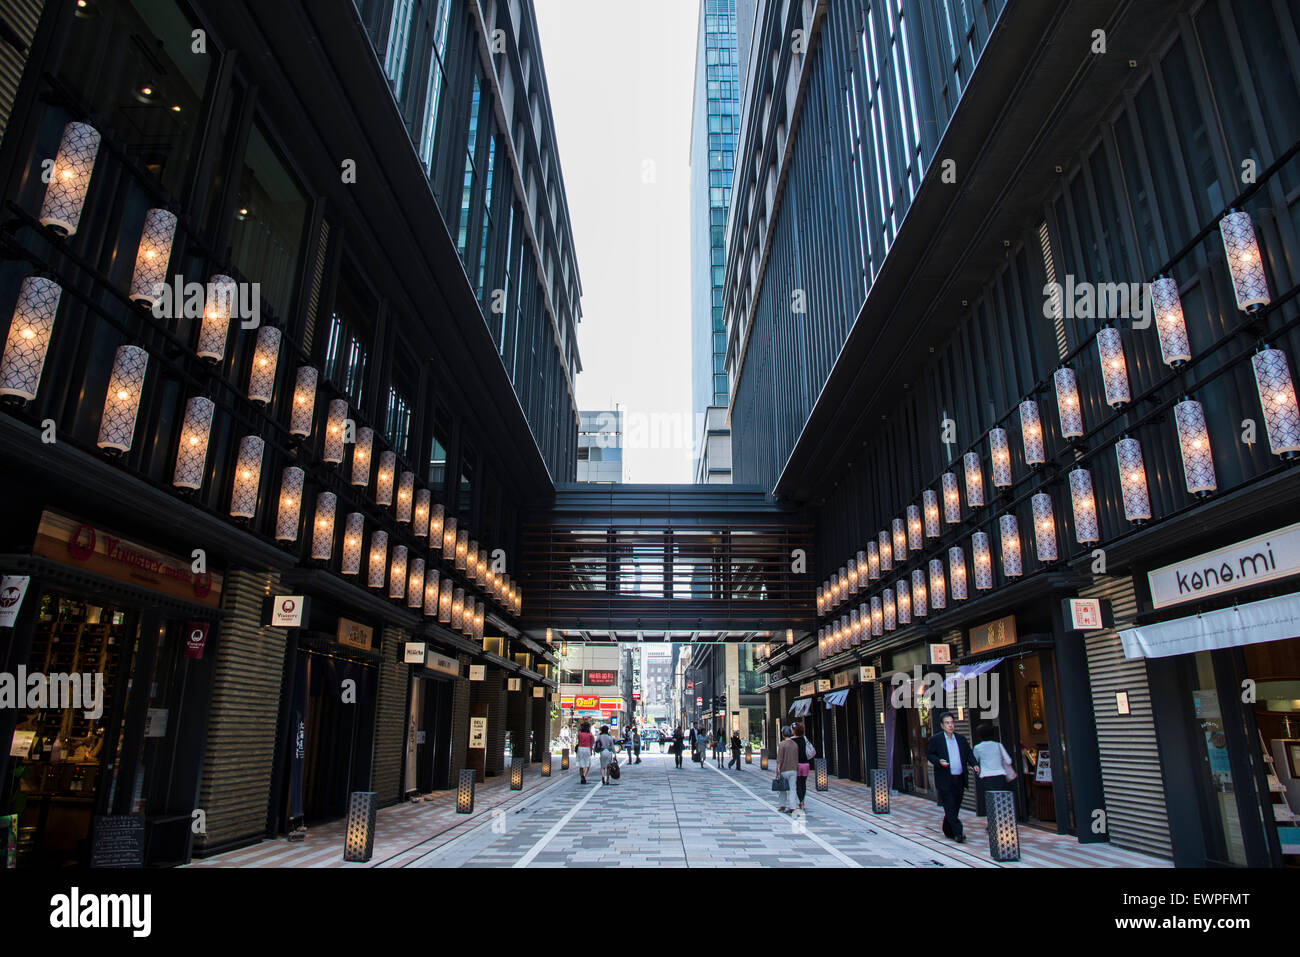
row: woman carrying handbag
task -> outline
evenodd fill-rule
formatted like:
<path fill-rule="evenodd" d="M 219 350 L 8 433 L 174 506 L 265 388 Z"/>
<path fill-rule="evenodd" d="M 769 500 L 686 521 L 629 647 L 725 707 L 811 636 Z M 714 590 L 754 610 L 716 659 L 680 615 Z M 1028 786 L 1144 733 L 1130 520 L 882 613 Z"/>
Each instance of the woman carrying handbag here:
<path fill-rule="evenodd" d="M 792 739 L 790 727 L 784 725 L 781 729 L 781 739 L 777 751 L 777 775 L 773 782 L 773 789 L 779 793 L 781 802 L 778 810 L 784 813 L 792 813 L 792 808 L 788 804 L 791 794 L 795 790 L 798 760 L 798 747 Z"/>
<path fill-rule="evenodd" d="M 988 723 L 979 726 L 976 730 L 975 735 L 977 742 L 972 751 L 980 769 L 980 776 L 977 782 L 977 813 L 987 815 L 987 796 L 990 792 L 1011 790 L 1010 782 L 1014 781 L 1017 775 L 1011 757 L 998 739 L 996 729 Z"/>
<path fill-rule="evenodd" d="M 796 779 L 796 788 L 799 810 L 804 810 L 804 803 L 806 795 L 807 780 L 811 770 L 811 763 L 817 753 L 815 748 L 805 736 L 805 727 L 803 723 L 796 723 L 793 728 L 793 741 L 797 750 Z"/>

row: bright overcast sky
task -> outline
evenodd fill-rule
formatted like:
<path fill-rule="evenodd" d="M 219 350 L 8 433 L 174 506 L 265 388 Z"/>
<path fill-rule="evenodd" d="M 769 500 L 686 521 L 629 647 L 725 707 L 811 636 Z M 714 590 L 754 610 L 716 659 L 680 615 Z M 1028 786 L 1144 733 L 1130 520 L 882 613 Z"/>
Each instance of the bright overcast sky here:
<path fill-rule="evenodd" d="M 622 408 L 627 415 L 626 479 L 636 482 L 692 482 L 690 407 L 689 146 L 698 0 L 534 0 L 583 292 L 578 342 L 584 368 L 576 385 L 580 409 Z M 668 415 L 676 427 L 664 426 Z"/>

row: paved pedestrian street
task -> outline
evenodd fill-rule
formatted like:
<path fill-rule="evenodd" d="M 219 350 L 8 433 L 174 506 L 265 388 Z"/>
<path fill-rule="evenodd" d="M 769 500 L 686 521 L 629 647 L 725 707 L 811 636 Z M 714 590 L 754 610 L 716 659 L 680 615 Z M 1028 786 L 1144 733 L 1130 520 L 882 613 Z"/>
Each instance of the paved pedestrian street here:
<path fill-rule="evenodd" d="M 643 764 L 624 767 L 620 782 L 603 787 L 594 768 L 585 788 L 574 771 L 524 800 L 486 816 L 480 824 L 416 859 L 406 855 L 406 867 L 610 867 L 617 866 L 692 867 L 991 867 L 982 819 L 967 815 L 968 844 L 959 846 L 940 837 L 932 802 L 896 795 L 890 817 L 875 817 L 861 800 L 867 788 L 855 782 L 833 781 L 831 791 L 819 794 L 809 785 L 806 814 L 791 816 L 776 811 L 778 794 L 770 790 L 771 772 L 761 772 L 756 761 L 738 770 L 719 770 L 711 759 L 704 767 L 687 762 L 679 771 L 668 754 L 643 753 Z M 1075 838 L 1021 831 L 1026 856 L 1017 866 L 1162 866 L 1164 862 L 1107 846 L 1090 845 L 1081 857 Z"/>

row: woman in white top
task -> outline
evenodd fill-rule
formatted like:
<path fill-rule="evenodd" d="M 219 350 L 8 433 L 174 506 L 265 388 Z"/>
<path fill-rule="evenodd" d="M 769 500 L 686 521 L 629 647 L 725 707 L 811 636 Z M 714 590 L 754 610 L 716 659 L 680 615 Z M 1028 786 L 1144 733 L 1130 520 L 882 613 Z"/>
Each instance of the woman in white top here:
<path fill-rule="evenodd" d="M 977 812 L 987 815 L 986 795 L 992 791 L 1011 790 L 1010 782 L 1016 777 L 1012 759 L 997 737 L 996 729 L 990 724 L 982 724 L 976 730 L 975 735 L 978 743 L 973 747 L 972 751 L 980 769 L 980 776 L 977 783 Z"/>
<path fill-rule="evenodd" d="M 599 752 L 602 785 L 609 784 L 609 766 L 616 758 L 614 751 L 614 740 L 610 734 L 608 726 L 602 726 L 599 734 L 596 738 L 596 747 Z"/>

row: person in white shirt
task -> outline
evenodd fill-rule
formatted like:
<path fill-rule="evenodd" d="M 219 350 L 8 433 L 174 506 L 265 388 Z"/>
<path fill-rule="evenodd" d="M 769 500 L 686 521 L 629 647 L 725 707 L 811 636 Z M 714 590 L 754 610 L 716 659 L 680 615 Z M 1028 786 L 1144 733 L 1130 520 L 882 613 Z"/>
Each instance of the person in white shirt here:
<path fill-rule="evenodd" d="M 955 721 L 953 715 L 949 713 L 943 715 L 940 722 L 941 732 L 930 736 L 927 756 L 934 769 L 935 786 L 945 813 L 942 827 L 945 834 L 960 843 L 966 842 L 959 816 L 959 811 L 967 780 L 967 769 L 972 768 L 976 774 L 980 774 L 980 767 L 965 736 L 955 732 Z"/>
<path fill-rule="evenodd" d="M 986 797 L 989 792 L 1003 790 L 1011 790 L 1010 783 L 1016 775 L 1011 757 L 998 739 L 996 730 L 993 725 L 985 723 L 979 726 L 975 732 L 977 743 L 972 750 L 981 770 L 977 783 L 977 814 L 986 815 Z"/>

